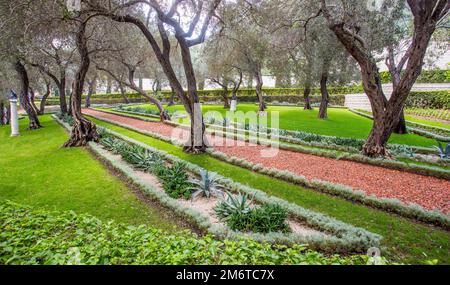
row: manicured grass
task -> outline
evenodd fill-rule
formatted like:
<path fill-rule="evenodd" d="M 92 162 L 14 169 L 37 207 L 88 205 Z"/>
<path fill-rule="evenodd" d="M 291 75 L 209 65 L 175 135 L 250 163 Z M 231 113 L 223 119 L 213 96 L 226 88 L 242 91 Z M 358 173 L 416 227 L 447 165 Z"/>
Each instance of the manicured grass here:
<path fill-rule="evenodd" d="M 405 119 L 409 121 L 415 122 L 432 126 L 448 129 L 450 130 L 450 124 L 448 124 L 441 122 L 429 119 L 418 118 L 410 115 L 405 115 Z"/>
<path fill-rule="evenodd" d="M 380 211 L 351 203 L 341 199 L 323 194 L 288 183 L 249 171 L 218 160 L 206 154 L 194 156 L 184 153 L 182 149 L 173 145 L 109 123 L 94 119 L 95 123 L 162 150 L 210 170 L 231 178 L 239 182 L 264 191 L 269 194 L 282 198 L 306 208 L 332 216 L 340 220 L 379 234 L 384 237 L 382 244 L 384 248 L 383 254 L 392 259 L 412 263 L 419 263 L 425 260 L 437 259 L 442 263 L 450 264 L 449 252 L 450 248 L 450 234 L 445 231 L 421 224 Z"/>
<path fill-rule="evenodd" d="M 372 120 L 362 117 L 351 112 L 346 109 L 329 108 L 328 113 L 328 119 L 322 120 L 317 118 L 318 112 L 318 108 L 311 110 L 304 110 L 300 107 L 276 106 L 271 106 L 266 110 L 269 112 L 268 123 L 271 124 L 271 112 L 278 112 L 279 116 L 279 128 L 291 130 L 298 130 L 325 135 L 343 137 L 348 137 L 362 139 L 366 139 L 372 127 Z M 423 137 L 413 134 L 401 135 L 393 134 L 389 142 L 394 143 L 428 147 L 436 144 L 434 140 Z M 207 116 L 207 112 L 218 112 L 224 116 L 227 111 L 221 105 L 202 105 L 202 112 Z M 257 107 L 253 104 L 238 104 L 238 111 L 249 112 L 257 112 Z M 167 107 L 170 112 L 180 111 L 178 112 L 185 112 L 183 106 L 178 105 Z M 156 110 L 156 106 L 146 104 L 138 106 L 141 107 Z"/>
<path fill-rule="evenodd" d="M 78 213 L 89 213 L 105 221 L 113 219 L 117 221 L 135 225 L 146 224 L 168 230 L 173 230 L 175 225 L 172 218 L 161 214 L 159 208 L 154 208 L 143 202 L 117 178 L 110 174 L 86 149 L 80 148 L 65 149 L 60 147 L 69 136 L 49 115 L 39 117 L 45 128 L 33 131 L 26 131 L 27 120 L 20 120 L 21 137 L 9 138 L 10 131 L 8 126 L 0 127 L 0 200 L 7 199 L 19 203 L 49 210 L 72 210 Z"/>

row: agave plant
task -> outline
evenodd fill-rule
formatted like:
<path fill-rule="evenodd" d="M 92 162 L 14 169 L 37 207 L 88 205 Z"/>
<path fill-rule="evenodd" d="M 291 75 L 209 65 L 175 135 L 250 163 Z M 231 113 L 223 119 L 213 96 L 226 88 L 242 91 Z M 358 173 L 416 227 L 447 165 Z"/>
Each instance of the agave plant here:
<path fill-rule="evenodd" d="M 227 191 L 227 198 L 222 200 L 218 203 L 214 209 L 217 215 L 220 219 L 225 221 L 233 214 L 246 214 L 253 210 L 253 208 L 250 203 L 253 198 L 249 199 L 247 194 L 240 194 L 235 196 Z"/>
<path fill-rule="evenodd" d="M 97 130 L 97 132 L 100 138 L 106 138 L 108 136 L 108 132 L 107 131 L 104 127 L 99 127 L 98 125 Z"/>
<path fill-rule="evenodd" d="M 100 140 L 100 142 L 106 149 L 111 150 L 112 150 L 115 144 L 116 144 L 116 140 L 113 138 L 109 137 L 105 137 Z"/>
<path fill-rule="evenodd" d="M 163 159 L 158 154 L 152 153 L 147 150 L 144 151 L 144 152 L 140 154 L 139 159 L 139 160 L 136 165 L 139 168 L 146 172 L 152 172 L 158 167 L 163 165 Z"/>
<path fill-rule="evenodd" d="M 439 155 L 441 159 L 450 159 L 450 143 L 447 144 L 445 148 L 444 147 L 441 143 L 442 142 L 438 142 L 438 146 L 433 146 L 437 149 L 439 153 L 437 154 Z"/>
<path fill-rule="evenodd" d="M 224 196 L 224 192 L 221 190 L 222 186 L 218 182 L 218 177 L 217 173 L 206 171 L 208 170 L 202 170 L 200 174 L 202 179 L 198 180 L 191 180 L 191 182 L 197 190 L 193 193 L 192 198 L 193 200 L 199 197 L 203 197 L 210 198 L 211 196 L 222 197 Z"/>

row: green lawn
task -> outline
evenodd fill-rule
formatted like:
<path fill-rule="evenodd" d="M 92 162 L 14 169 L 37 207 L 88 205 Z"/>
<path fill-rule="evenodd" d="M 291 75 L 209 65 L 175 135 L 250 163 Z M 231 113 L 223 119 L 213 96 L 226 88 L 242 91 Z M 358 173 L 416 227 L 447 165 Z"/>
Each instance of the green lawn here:
<path fill-rule="evenodd" d="M 270 106 L 267 110 L 269 113 L 268 122 L 271 123 L 271 116 L 270 112 L 279 112 L 279 128 L 291 130 L 297 130 L 331 136 L 348 137 L 362 139 L 366 139 L 372 127 L 372 120 L 362 117 L 351 112 L 346 109 L 329 108 L 328 113 L 328 119 L 322 120 L 317 118 L 318 112 L 318 108 L 311 110 L 304 110 L 300 107 L 274 106 Z M 401 135 L 393 134 L 389 142 L 394 143 L 428 147 L 437 144 L 434 140 L 423 137 L 413 134 Z M 224 116 L 227 110 L 219 105 L 203 105 L 202 110 L 205 115 L 208 112 L 219 112 Z M 257 112 L 257 107 L 253 104 L 238 104 L 238 111 L 249 112 Z M 170 112 L 180 111 L 178 112 L 185 112 L 183 106 L 178 105 L 167 107 Z M 144 105 L 139 105 L 140 107 L 157 110 L 154 105 L 146 104 Z"/>
<path fill-rule="evenodd" d="M 171 144 L 99 120 L 93 119 L 94 122 L 132 138 L 143 142 L 210 170 L 231 178 L 239 182 L 264 191 L 271 195 L 277 196 L 306 208 L 332 216 L 340 220 L 382 235 L 383 239 L 383 254 L 395 260 L 399 260 L 410 263 L 419 263 L 424 260 L 437 259 L 443 263 L 450 264 L 450 234 L 443 230 L 412 222 L 412 221 L 359 205 L 334 197 L 323 194 L 253 172 L 218 160 L 206 154 L 194 156 L 184 153 L 182 149 Z"/>
<path fill-rule="evenodd" d="M 172 217 L 143 202 L 117 178 L 112 175 L 86 150 L 81 148 L 64 149 L 60 147 L 68 137 L 66 132 L 48 115 L 39 117 L 45 128 L 33 131 L 26 131 L 27 120 L 20 120 L 20 126 L 21 136 L 13 138 L 9 137 L 10 131 L 9 126 L 0 127 L 0 199 L 7 199 L 18 203 L 51 210 L 72 210 L 79 213 L 89 213 L 103 220 L 113 220 L 130 224 L 146 224 L 168 230 L 173 230 L 175 225 Z"/>
<path fill-rule="evenodd" d="M 428 125 L 433 126 L 444 128 L 450 130 L 450 124 L 448 124 L 441 122 L 429 119 L 418 118 L 410 115 L 405 115 L 405 119 L 408 121 L 410 121 Z"/>

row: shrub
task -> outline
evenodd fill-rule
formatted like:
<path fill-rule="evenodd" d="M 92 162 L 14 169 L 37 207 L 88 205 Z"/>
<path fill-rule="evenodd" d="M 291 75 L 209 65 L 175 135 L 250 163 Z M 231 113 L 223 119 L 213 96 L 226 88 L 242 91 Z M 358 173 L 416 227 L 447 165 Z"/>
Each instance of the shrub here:
<path fill-rule="evenodd" d="M 450 70 L 423 70 L 420 75 L 416 81 L 416 83 L 450 83 Z M 385 72 L 380 72 L 380 74 L 381 80 L 383 84 L 392 82 L 391 81 L 391 76 L 389 71 L 383 71 Z"/>
<path fill-rule="evenodd" d="M 103 222 L 89 215 L 70 212 L 50 212 L 42 210 L 37 210 L 22 206 L 6 201 L 0 201 L 0 241 L 0 264 L 30 265 L 45 264 L 99 265 L 158 264 L 183 265 L 190 264 L 194 265 L 205 264 L 313 264 L 366 264 L 371 260 L 365 255 L 359 255 L 342 257 L 337 255 L 327 257 L 320 253 L 308 249 L 303 245 L 296 245 L 292 247 L 278 246 L 257 242 L 247 239 L 218 241 L 209 236 L 199 237 L 189 232 L 169 233 L 147 226 L 132 227 L 112 222 Z"/>
<path fill-rule="evenodd" d="M 200 173 L 201 177 L 202 178 L 199 180 L 194 179 L 190 181 L 195 187 L 198 190 L 192 194 L 192 199 L 202 196 L 209 198 L 212 196 L 220 197 L 224 196 L 222 189 L 221 191 L 222 186 L 218 182 L 218 178 L 217 173 L 207 171 L 202 169 Z"/>
<path fill-rule="evenodd" d="M 437 149 L 439 157 L 442 159 L 450 159 L 450 143 L 449 143 L 444 147 L 441 142 L 438 142 L 438 146 L 434 146 L 435 148 L 436 149 Z"/>
<path fill-rule="evenodd" d="M 244 194 L 234 195 L 228 192 L 227 193 L 227 198 L 220 201 L 216 206 L 214 210 L 217 215 L 221 220 L 226 221 L 232 214 L 243 215 L 249 213 L 253 208 L 249 202 L 248 195 Z"/>
<path fill-rule="evenodd" d="M 410 92 L 405 104 L 405 108 L 420 108 L 443 109 L 450 109 L 450 93 L 449 89 L 444 91 L 432 91 L 414 92 Z"/>
<path fill-rule="evenodd" d="M 286 221 L 288 215 L 286 210 L 280 206 L 275 204 L 266 204 L 262 206 L 254 208 L 248 212 L 244 213 L 235 212 L 230 215 L 227 219 L 227 224 L 231 229 L 236 231 L 261 233 L 280 232 L 286 233 L 292 231 Z"/>
<path fill-rule="evenodd" d="M 176 162 L 172 167 L 165 168 L 160 169 L 159 177 L 163 181 L 163 185 L 164 189 L 169 196 L 176 199 L 181 198 L 187 199 L 191 198 L 192 194 L 193 185 L 189 180 L 188 174 L 186 170 L 186 166 L 184 163 Z"/>

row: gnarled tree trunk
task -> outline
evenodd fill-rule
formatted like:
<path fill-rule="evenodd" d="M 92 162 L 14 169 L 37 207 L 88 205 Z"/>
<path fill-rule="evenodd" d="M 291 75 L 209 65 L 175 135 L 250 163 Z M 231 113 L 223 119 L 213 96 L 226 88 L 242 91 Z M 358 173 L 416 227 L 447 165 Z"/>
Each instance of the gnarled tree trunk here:
<path fill-rule="evenodd" d="M 82 97 L 83 90 L 86 74 L 89 68 L 90 62 L 89 54 L 87 46 L 87 39 L 85 35 L 86 22 L 81 23 L 77 32 L 76 44 L 80 57 L 80 63 L 76 74 L 71 97 L 71 112 L 74 123 L 71 133 L 70 139 L 64 144 L 64 147 L 78 147 L 87 145 L 89 141 L 98 141 L 98 135 L 95 124 L 85 118 L 81 113 Z"/>
<path fill-rule="evenodd" d="M 255 71 L 254 76 L 256 80 L 256 95 L 258 100 L 259 108 L 259 113 L 261 114 L 265 112 L 266 106 L 265 102 L 264 101 L 263 94 L 262 90 L 263 82 L 262 76 L 260 68 L 257 68 Z"/>
<path fill-rule="evenodd" d="M 304 109 L 307 110 L 312 110 L 312 107 L 310 101 L 311 86 L 309 81 L 308 80 L 305 84 L 304 95 L 303 94 L 304 100 Z"/>
<path fill-rule="evenodd" d="M 121 95 L 124 99 L 125 103 L 128 104 L 130 103 L 130 101 L 126 95 L 125 89 L 122 83 L 119 83 L 119 88 Z"/>
<path fill-rule="evenodd" d="M 324 62 L 322 70 L 321 78 L 320 83 L 321 97 L 321 101 L 319 111 L 318 118 L 322 119 L 326 119 L 328 116 L 327 117 L 327 112 L 329 100 L 329 94 L 327 89 L 327 85 L 329 69 L 329 64 L 328 62 Z"/>
<path fill-rule="evenodd" d="M 38 116 L 35 110 L 30 102 L 28 94 L 29 88 L 29 83 L 28 74 L 25 67 L 20 60 L 17 60 L 15 64 L 15 69 L 20 79 L 21 86 L 20 97 L 20 103 L 22 107 L 26 112 L 28 116 L 29 120 L 29 125 L 28 129 L 32 130 L 34 129 L 38 129 L 42 127 L 39 121 Z"/>
<path fill-rule="evenodd" d="M 176 94 L 175 95 L 174 87 L 173 89 L 172 85 L 170 86 L 171 90 L 171 94 L 168 104 L 168 106 L 172 106 L 175 105 L 174 99 Z"/>
<path fill-rule="evenodd" d="M 6 116 L 5 110 L 5 106 L 4 102 L 0 101 L 0 125 L 4 125 L 6 120 L 5 119 L 5 114 Z"/>
<path fill-rule="evenodd" d="M 30 87 L 29 89 L 30 103 L 33 108 L 38 115 L 40 114 L 39 112 L 39 108 L 36 106 L 35 101 L 35 94 L 34 90 Z"/>
<path fill-rule="evenodd" d="M 39 114 L 43 114 L 45 113 L 45 109 L 46 101 L 49 96 L 51 92 L 51 88 L 50 83 L 46 83 L 46 92 L 41 99 L 40 103 L 40 107 Z"/>

